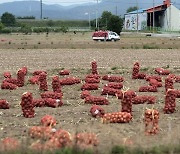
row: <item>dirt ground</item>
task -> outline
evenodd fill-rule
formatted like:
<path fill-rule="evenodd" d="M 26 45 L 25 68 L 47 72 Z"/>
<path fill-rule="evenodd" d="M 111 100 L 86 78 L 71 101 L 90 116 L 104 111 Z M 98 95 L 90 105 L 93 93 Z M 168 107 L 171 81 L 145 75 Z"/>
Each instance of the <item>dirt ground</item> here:
<path fill-rule="evenodd" d="M 131 146 L 152 147 L 150 146 L 161 145 L 176 144 L 180 143 L 180 99 L 176 100 L 177 105 L 175 114 L 163 114 L 164 100 L 164 87 L 158 89 L 158 93 L 138 93 L 139 86 L 149 84 L 144 80 L 132 80 L 131 75 L 134 62 L 139 61 L 141 65 L 141 71 L 150 74 L 154 74 L 154 68 L 159 67 L 167 68 L 174 74 L 180 75 L 180 49 L 121 49 L 122 44 L 126 46 L 149 43 L 153 44 L 153 40 L 157 44 L 161 42 L 165 44 L 169 41 L 168 47 L 174 44 L 180 46 L 175 40 L 171 40 L 167 38 L 156 38 L 146 38 L 124 36 L 121 42 L 93 42 L 89 38 L 85 39 L 87 34 L 79 34 L 82 38 L 70 34 L 71 38 L 65 37 L 60 40 L 55 36 L 51 34 L 47 38 L 45 34 L 36 36 L 28 35 L 5 35 L 0 37 L 5 40 L 0 42 L 0 82 L 4 80 L 3 72 L 10 71 L 15 78 L 18 69 L 25 66 L 29 69 L 26 78 L 25 86 L 16 90 L 0 90 L 0 99 L 6 99 L 10 104 L 10 109 L 6 110 L 0 109 L 0 139 L 8 136 L 17 138 L 24 141 L 32 142 L 27 136 L 29 127 L 39 124 L 41 117 L 47 114 L 54 116 L 58 123 L 56 128 L 61 128 L 66 130 L 73 134 L 77 132 L 92 132 L 97 134 L 100 143 L 97 149 L 103 153 L 109 153 L 110 148 L 114 145 L 129 144 L 125 141 L 132 141 Z M 133 119 L 130 123 L 124 124 L 102 124 L 101 119 L 92 118 L 89 112 L 91 105 L 87 104 L 80 98 L 81 89 L 85 76 L 91 72 L 91 62 L 95 59 L 98 64 L 98 70 L 100 75 L 110 74 L 123 76 L 125 78 L 124 87 L 129 88 L 135 91 L 140 95 L 150 95 L 157 96 L 157 103 L 154 105 L 133 105 Z M 40 92 L 37 85 L 32 85 L 28 83 L 28 79 L 32 76 L 32 72 L 36 70 L 44 70 L 48 72 L 48 82 L 49 90 L 52 90 L 51 86 L 52 76 L 58 75 L 58 72 L 64 68 L 70 70 L 70 76 L 80 77 L 82 83 L 70 86 L 62 86 L 64 106 L 57 108 L 35 108 L 36 116 L 30 119 L 23 118 L 20 104 L 22 94 L 27 91 L 32 92 L 34 98 L 40 98 Z M 151 108 L 153 107 L 159 110 L 160 114 L 160 122 L 159 120 L 160 132 L 155 136 L 146 136 L 144 133 L 143 115 L 146 107 Z M 102 107 L 108 112 L 114 112 L 122 110 L 120 100 L 110 95 L 108 98 L 110 104 Z M 92 95 L 101 95 L 101 90 L 106 81 L 101 80 L 100 86 L 99 90 L 91 91 Z M 180 83 L 175 83 L 174 87 L 180 90 Z M 165 78 L 163 76 L 163 85 Z M 30 49 L 27 49 L 28 44 Z"/>
<path fill-rule="evenodd" d="M 75 35 L 73 32 L 69 32 L 65 34 L 63 33 L 50 33 L 47 37 L 46 33 L 42 34 L 34 34 L 34 33 L 30 35 L 18 34 L 0 35 L 0 48 L 5 49 L 12 49 L 10 48 L 17 49 L 60 49 L 58 48 L 65 49 L 109 49 L 113 48 L 118 49 L 179 49 L 180 47 L 179 38 L 177 37 L 167 38 L 146 36 L 146 34 L 140 33 L 122 33 L 121 36 L 121 40 L 116 42 L 97 42 L 92 40 L 92 32 L 77 32 Z"/>

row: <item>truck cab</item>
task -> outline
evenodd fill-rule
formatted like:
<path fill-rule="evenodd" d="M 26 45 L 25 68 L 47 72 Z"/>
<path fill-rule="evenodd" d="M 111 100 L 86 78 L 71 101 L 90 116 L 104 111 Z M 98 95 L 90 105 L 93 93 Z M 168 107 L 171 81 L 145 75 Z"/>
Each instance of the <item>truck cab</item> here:
<path fill-rule="evenodd" d="M 98 31 L 94 32 L 92 36 L 93 40 L 98 41 L 115 41 L 120 40 L 120 36 L 115 32 L 111 31 Z"/>

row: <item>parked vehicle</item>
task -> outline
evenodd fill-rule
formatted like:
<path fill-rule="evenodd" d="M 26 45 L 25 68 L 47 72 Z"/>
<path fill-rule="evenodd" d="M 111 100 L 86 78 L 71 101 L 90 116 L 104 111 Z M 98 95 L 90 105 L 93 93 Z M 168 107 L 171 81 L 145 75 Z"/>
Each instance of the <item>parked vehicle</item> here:
<path fill-rule="evenodd" d="M 98 41 L 115 41 L 120 40 L 120 36 L 115 32 L 109 31 L 98 31 L 94 32 L 92 36 L 93 40 Z"/>

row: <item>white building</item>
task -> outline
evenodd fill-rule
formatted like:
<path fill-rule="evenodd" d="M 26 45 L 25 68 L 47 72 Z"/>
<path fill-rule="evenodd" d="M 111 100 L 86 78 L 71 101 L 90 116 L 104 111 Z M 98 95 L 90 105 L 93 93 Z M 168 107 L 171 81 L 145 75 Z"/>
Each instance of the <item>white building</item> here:
<path fill-rule="evenodd" d="M 170 0 L 165 0 L 162 5 L 155 6 L 151 8 L 147 9 L 143 9 L 131 12 L 127 14 L 125 14 L 125 24 L 124 26 L 125 30 L 143 30 L 147 28 L 147 27 L 152 30 L 153 26 L 157 28 L 160 28 L 160 30 L 167 31 L 180 31 L 180 10 L 170 3 Z"/>
<path fill-rule="evenodd" d="M 125 30 L 143 30 L 147 28 L 147 16 L 146 9 L 141 9 L 139 10 L 130 12 L 126 14 L 125 15 L 125 21 L 124 26 Z"/>

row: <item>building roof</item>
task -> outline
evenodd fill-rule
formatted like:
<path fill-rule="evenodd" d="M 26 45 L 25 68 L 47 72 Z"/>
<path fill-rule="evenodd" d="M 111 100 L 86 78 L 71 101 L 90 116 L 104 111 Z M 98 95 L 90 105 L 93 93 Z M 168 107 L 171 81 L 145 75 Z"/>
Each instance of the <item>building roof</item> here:
<path fill-rule="evenodd" d="M 144 12 L 151 13 L 154 11 L 157 12 L 155 11 L 159 11 L 166 10 L 171 4 L 170 0 L 164 0 L 162 5 L 158 5 L 147 9 L 141 9 L 126 13 L 125 15 L 131 14 L 144 13 Z"/>
<path fill-rule="evenodd" d="M 133 14 L 142 13 L 146 12 L 147 9 L 140 9 L 130 12 L 126 13 L 125 15 L 129 14 Z"/>
<path fill-rule="evenodd" d="M 161 11 L 166 9 L 171 5 L 170 0 L 164 0 L 162 5 L 155 6 L 147 9 L 147 12 L 150 13 L 154 11 L 156 12 L 157 11 Z"/>

